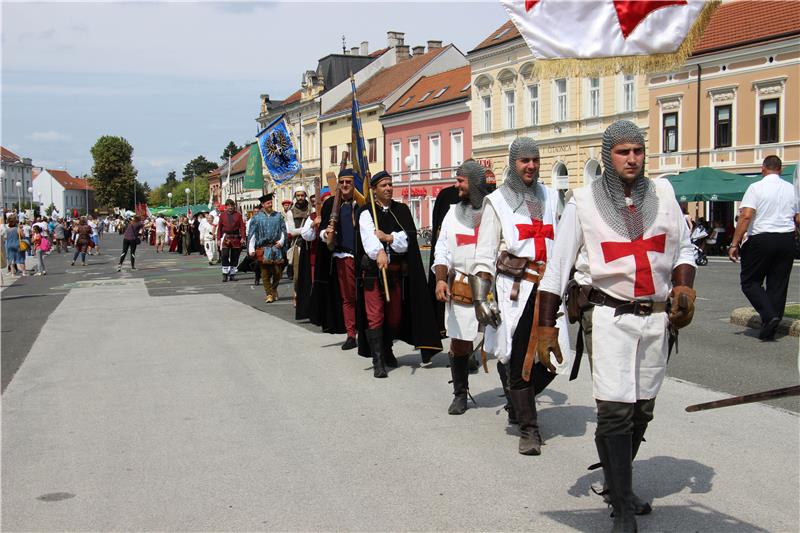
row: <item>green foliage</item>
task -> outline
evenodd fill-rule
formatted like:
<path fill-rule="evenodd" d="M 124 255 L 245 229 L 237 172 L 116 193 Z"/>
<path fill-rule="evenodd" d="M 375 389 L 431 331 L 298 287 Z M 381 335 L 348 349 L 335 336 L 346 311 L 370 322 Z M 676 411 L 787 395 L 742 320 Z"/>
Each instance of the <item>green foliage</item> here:
<path fill-rule="evenodd" d="M 179 182 L 175 182 L 171 187 L 169 183 L 165 183 L 152 190 L 149 197 L 149 206 L 155 206 L 170 205 L 168 193 L 173 193 L 171 204 L 173 207 L 186 204 L 186 197 L 185 188 L 190 189 L 189 198 L 189 203 L 208 203 L 209 197 L 208 175 L 196 177 L 193 185 L 192 180 Z M 196 202 L 195 201 L 195 191 L 196 193 Z"/>
<path fill-rule="evenodd" d="M 46 215 L 49 217 L 55 209 L 55 206 L 52 202 L 45 210 Z"/>
<path fill-rule="evenodd" d="M 95 198 L 98 205 L 105 207 L 121 207 L 132 210 L 134 203 L 134 186 L 136 190 L 136 201 L 140 203 L 146 200 L 146 192 L 143 186 L 135 179 L 138 173 L 132 162 L 133 147 L 124 138 L 106 135 L 99 138 L 91 149 L 94 163 L 89 181 L 95 190 Z"/>
<path fill-rule="evenodd" d="M 176 171 L 173 170 L 168 173 L 165 184 L 170 187 L 173 187 L 177 184 Z"/>
<path fill-rule="evenodd" d="M 195 158 L 186 165 L 183 172 L 183 181 L 187 181 L 195 177 L 206 175 L 217 168 L 219 168 L 217 164 L 207 160 L 204 156 L 200 155 Z"/>
<path fill-rule="evenodd" d="M 227 162 L 229 156 L 231 157 L 240 151 L 243 148 L 238 146 L 232 141 L 230 141 L 223 152 L 220 158 L 222 161 Z"/>

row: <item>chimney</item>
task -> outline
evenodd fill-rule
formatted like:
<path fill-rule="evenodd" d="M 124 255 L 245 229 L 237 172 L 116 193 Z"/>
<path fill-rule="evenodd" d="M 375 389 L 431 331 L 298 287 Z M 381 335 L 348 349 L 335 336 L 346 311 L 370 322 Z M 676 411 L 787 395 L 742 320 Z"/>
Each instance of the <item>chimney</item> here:
<path fill-rule="evenodd" d="M 442 48 L 442 41 L 438 40 L 428 40 L 427 43 L 428 51 L 430 51 L 434 49 Z"/>
<path fill-rule="evenodd" d="M 395 48 L 396 54 L 396 58 L 398 63 L 402 61 L 408 60 L 410 58 L 409 47 L 408 45 L 396 45 Z"/>
<path fill-rule="evenodd" d="M 360 55 L 364 56 L 368 56 L 369 54 L 369 50 L 368 41 L 362 41 L 360 45 Z"/>
<path fill-rule="evenodd" d="M 425 54 L 425 46 L 414 46 L 412 49 L 412 56 L 416 57 L 417 56 Z"/>
<path fill-rule="evenodd" d="M 359 51 L 360 51 L 359 47 L 352 47 L 350 51 L 350 55 L 357 56 L 359 55 Z"/>
<path fill-rule="evenodd" d="M 394 48 L 398 46 L 402 46 L 404 43 L 404 32 L 388 31 L 387 34 L 387 48 Z"/>

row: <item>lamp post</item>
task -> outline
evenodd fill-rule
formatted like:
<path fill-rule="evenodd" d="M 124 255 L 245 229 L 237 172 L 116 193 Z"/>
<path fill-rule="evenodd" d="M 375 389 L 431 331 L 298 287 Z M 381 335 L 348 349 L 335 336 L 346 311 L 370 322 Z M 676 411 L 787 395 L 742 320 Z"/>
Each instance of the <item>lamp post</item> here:
<path fill-rule="evenodd" d="M 186 195 L 186 204 L 187 210 L 186 215 L 188 219 L 189 203 L 189 195 L 191 191 L 187 186 L 184 191 Z"/>
<path fill-rule="evenodd" d="M 21 208 L 21 194 L 22 182 L 20 181 L 16 181 L 15 185 L 17 189 L 18 193 L 18 200 L 17 213 L 21 213 L 22 209 Z"/>
<path fill-rule="evenodd" d="M 33 189 L 32 187 L 28 187 L 27 190 L 30 196 L 30 206 L 32 212 L 33 210 Z"/>
<path fill-rule="evenodd" d="M 173 193 L 171 192 L 170 191 L 167 195 L 168 198 L 169 208 L 171 208 L 171 200 L 173 196 Z"/>
<path fill-rule="evenodd" d="M 5 187 L 6 189 L 5 180 L 5 176 L 6 172 L 5 169 L 0 169 L 0 210 L 1 208 L 4 215 L 5 211 Z"/>
<path fill-rule="evenodd" d="M 37 192 L 37 195 L 39 207 L 39 212 L 40 216 L 43 216 L 42 201 L 41 202 L 42 194 L 41 192 Z"/>
<path fill-rule="evenodd" d="M 411 175 L 413 167 L 416 161 L 416 159 L 413 155 L 409 155 L 405 157 L 404 161 L 407 167 L 408 171 L 408 195 L 407 202 L 410 206 L 411 196 Z"/>
<path fill-rule="evenodd" d="M 196 200 L 196 194 L 195 175 L 195 170 L 192 170 L 192 179 L 193 199 L 193 205 L 197 203 Z"/>

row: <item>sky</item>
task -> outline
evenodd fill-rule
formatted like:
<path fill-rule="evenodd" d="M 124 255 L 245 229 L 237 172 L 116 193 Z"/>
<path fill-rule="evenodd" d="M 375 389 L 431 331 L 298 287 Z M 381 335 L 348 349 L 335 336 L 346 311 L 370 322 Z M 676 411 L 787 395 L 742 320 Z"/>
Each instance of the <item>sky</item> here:
<path fill-rule="evenodd" d="M 272 99 L 282 99 L 299 88 L 303 71 L 316 69 L 318 59 L 332 53 L 340 53 L 344 34 L 348 49 L 368 40 L 370 52 L 386 46 L 386 31 L 405 31 L 405 43 L 414 47 L 435 39 L 454 44 L 465 54 L 508 19 L 499 1 L 313 3 L 307 2 L 85 2 L 1 2 L 2 56 L 0 143 L 22 157 L 31 157 L 35 166 L 66 169 L 75 176 L 92 171 L 91 147 L 100 135 L 122 136 L 132 144 L 139 179 L 157 187 L 172 169 L 181 175 L 184 165 L 199 154 L 220 164 L 220 156 L 230 140 L 242 145 L 256 134 L 261 94 L 269 94 Z"/>

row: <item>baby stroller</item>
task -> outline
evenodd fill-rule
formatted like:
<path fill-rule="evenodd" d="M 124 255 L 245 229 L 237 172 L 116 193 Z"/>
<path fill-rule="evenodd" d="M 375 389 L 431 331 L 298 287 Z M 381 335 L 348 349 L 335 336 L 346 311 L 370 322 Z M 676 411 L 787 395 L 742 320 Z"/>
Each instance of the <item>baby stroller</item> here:
<path fill-rule="evenodd" d="M 695 263 L 699 266 L 704 266 L 708 264 L 708 260 L 707 255 L 700 246 L 709 235 L 704 226 L 698 224 L 691 233 L 690 239 L 694 249 L 694 253 Z"/>

